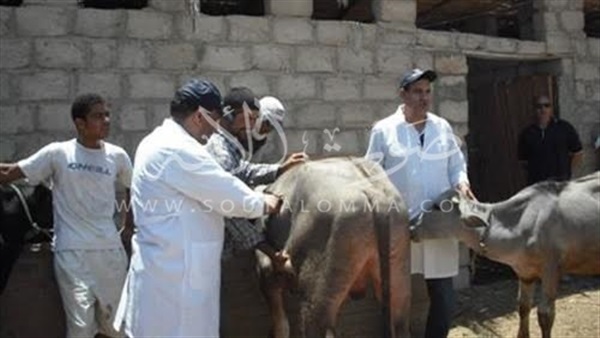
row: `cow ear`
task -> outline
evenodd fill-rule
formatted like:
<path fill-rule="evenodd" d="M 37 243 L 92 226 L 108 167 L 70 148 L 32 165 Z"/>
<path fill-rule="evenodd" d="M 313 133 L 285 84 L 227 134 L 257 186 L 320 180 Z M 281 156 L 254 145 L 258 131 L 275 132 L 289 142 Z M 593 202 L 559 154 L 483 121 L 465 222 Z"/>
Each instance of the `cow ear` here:
<path fill-rule="evenodd" d="M 472 228 L 484 227 L 488 225 L 485 221 L 480 218 L 476 216 L 469 216 L 461 219 L 462 221 L 467 227 Z"/>

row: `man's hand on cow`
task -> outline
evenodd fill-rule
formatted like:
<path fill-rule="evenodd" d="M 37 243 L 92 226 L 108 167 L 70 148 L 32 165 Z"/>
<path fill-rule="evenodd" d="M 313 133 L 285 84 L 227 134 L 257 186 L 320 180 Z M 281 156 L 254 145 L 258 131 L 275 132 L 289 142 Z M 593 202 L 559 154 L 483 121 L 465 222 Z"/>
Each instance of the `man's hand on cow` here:
<path fill-rule="evenodd" d="M 278 175 L 280 175 L 294 166 L 302 163 L 306 162 L 309 158 L 307 154 L 303 152 L 299 152 L 301 153 L 295 153 L 291 154 L 288 158 L 280 167 L 278 173 Z"/>
<path fill-rule="evenodd" d="M 264 195 L 265 205 L 265 214 L 274 214 L 278 213 L 281 208 L 283 201 L 281 198 L 275 195 L 270 194 L 266 194 Z"/>
<path fill-rule="evenodd" d="M 131 243 L 132 237 L 135 231 L 134 232 L 134 227 L 125 225 L 120 229 L 121 240 L 128 257 L 131 257 L 132 252 Z"/>
<path fill-rule="evenodd" d="M 461 196 L 464 196 L 469 199 L 475 201 L 477 201 L 477 199 L 471 190 L 469 185 L 465 183 L 460 183 L 457 185 L 457 189 Z"/>

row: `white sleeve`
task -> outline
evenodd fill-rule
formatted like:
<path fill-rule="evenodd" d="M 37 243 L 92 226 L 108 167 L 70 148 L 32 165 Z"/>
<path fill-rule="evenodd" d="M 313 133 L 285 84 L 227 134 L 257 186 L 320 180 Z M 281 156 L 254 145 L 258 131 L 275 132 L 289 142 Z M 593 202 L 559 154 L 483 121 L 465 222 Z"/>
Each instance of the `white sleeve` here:
<path fill-rule="evenodd" d="M 127 153 L 122 149 L 121 152 L 117 155 L 119 159 L 117 177 L 118 182 L 128 189 L 131 185 L 132 171 L 132 164 L 130 158 Z"/>
<path fill-rule="evenodd" d="M 19 167 L 23 172 L 32 185 L 45 181 L 53 175 L 54 171 L 54 156 L 58 150 L 57 143 L 52 143 L 47 145 L 29 157 L 20 161 L 17 163 Z"/>
<path fill-rule="evenodd" d="M 255 218 L 262 216 L 264 212 L 264 198 L 263 194 L 255 192 L 240 180 L 227 172 L 216 162 L 208 152 L 196 152 L 182 151 L 172 155 L 177 159 L 169 162 L 165 171 L 165 181 L 175 189 L 189 197 L 202 202 L 209 202 L 217 212 L 226 217 Z"/>
<path fill-rule="evenodd" d="M 443 132 L 448 133 L 448 135 L 451 135 L 449 144 L 450 144 L 448 151 L 450 155 L 448 158 L 448 176 L 452 187 L 456 187 L 460 183 L 470 184 L 469 183 L 467 171 L 467 167 L 464 156 L 460 148 L 458 143 L 460 139 L 453 133 L 452 127 L 448 124 Z"/>
<path fill-rule="evenodd" d="M 382 167 L 384 164 L 385 154 L 384 150 L 383 141 L 383 132 L 379 128 L 373 127 L 371 131 L 370 136 L 369 142 L 365 156 L 368 159 L 380 164 Z"/>

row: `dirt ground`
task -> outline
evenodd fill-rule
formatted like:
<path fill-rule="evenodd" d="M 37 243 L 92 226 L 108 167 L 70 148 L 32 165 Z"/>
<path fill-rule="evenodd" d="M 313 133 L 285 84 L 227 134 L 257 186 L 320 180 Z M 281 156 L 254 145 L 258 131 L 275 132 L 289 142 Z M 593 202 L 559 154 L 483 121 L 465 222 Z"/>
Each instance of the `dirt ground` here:
<path fill-rule="evenodd" d="M 450 334 L 450 338 L 483 337 L 516 337 L 519 319 L 516 311 L 518 284 L 516 279 L 513 278 L 483 285 L 475 285 L 470 288 L 459 292 L 457 302 L 458 307 L 457 316 Z M 552 332 L 554 338 L 570 337 L 579 338 L 600 337 L 600 277 L 567 277 L 561 283 L 558 299 L 556 303 L 556 315 Z M 537 321 L 537 308 L 532 308 L 530 319 L 530 328 L 532 337 L 540 337 L 541 333 Z M 535 306 L 539 297 L 539 286 L 536 291 Z"/>

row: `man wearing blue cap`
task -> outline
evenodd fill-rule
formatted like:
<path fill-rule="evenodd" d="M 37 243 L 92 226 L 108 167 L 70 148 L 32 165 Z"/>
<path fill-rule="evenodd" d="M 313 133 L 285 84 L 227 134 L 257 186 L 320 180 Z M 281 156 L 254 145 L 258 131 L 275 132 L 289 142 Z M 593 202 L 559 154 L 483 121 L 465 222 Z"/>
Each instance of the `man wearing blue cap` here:
<path fill-rule="evenodd" d="M 391 180 L 406 201 L 411 219 L 415 219 L 428 208 L 427 202 L 435 200 L 445 191 L 454 188 L 470 198 L 474 198 L 469 186 L 465 161 L 450 125 L 446 120 L 428 111 L 431 104 L 431 84 L 437 77 L 436 73 L 430 70 L 413 69 L 405 74 L 400 81 L 399 94 L 403 102 L 394 114 L 376 123 L 372 129 L 366 156 L 382 165 Z M 433 239 L 411 244 L 411 272 L 425 275 L 430 303 L 425 335 L 429 338 L 446 337 L 450 327 L 454 302 L 454 295 L 452 277 L 458 274 L 458 244 L 456 239 Z"/>
<path fill-rule="evenodd" d="M 257 218 L 264 214 L 277 212 L 281 203 L 277 197 L 254 192 L 241 181 L 223 170 L 202 145 L 214 131 L 217 119 L 221 118 L 221 94 L 211 82 L 192 80 L 179 89 L 171 103 L 171 117 L 142 140 L 137 149 L 132 181 L 132 203 L 135 222 L 138 230 L 132 239 L 133 255 L 115 323 L 118 328 L 124 320 L 126 334 L 130 337 L 215 337 L 219 336 L 220 272 L 224 230 L 223 217 Z"/>

